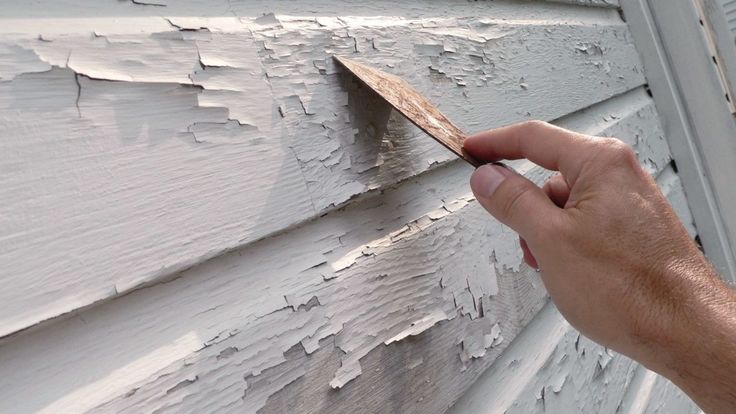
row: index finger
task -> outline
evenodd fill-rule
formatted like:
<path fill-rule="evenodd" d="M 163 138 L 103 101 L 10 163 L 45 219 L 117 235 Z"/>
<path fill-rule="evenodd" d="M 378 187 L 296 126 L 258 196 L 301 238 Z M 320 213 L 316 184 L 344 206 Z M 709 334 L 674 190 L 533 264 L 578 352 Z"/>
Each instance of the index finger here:
<path fill-rule="evenodd" d="M 498 161 L 502 159 L 527 159 L 547 169 L 558 171 L 571 178 L 577 176 L 585 160 L 592 155 L 593 150 L 590 139 L 583 135 L 540 121 L 525 122 L 483 132 L 466 138 L 463 144 L 464 149 L 471 155 L 477 159 L 489 162 Z"/>

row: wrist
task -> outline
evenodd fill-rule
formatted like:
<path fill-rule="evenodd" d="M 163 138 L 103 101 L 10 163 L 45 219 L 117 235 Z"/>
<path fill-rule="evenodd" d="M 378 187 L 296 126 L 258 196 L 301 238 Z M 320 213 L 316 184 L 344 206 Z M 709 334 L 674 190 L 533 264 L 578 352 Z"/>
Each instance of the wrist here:
<path fill-rule="evenodd" d="M 702 265 L 685 272 L 679 271 L 670 282 L 683 282 L 678 289 L 674 289 L 675 311 L 663 316 L 660 331 L 653 334 L 645 347 L 646 356 L 642 360 L 644 365 L 668 378 L 686 392 L 707 412 L 721 412 L 725 404 L 734 404 L 735 399 L 723 400 L 723 396 L 730 394 L 736 399 L 736 388 L 731 384 L 736 384 L 736 295 L 718 276 L 708 263 L 704 261 Z"/>

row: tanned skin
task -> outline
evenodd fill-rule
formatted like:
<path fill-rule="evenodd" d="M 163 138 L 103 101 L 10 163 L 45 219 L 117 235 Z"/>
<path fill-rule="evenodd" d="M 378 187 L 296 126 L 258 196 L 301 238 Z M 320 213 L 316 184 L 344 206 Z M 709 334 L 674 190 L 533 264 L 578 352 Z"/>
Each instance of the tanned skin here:
<path fill-rule="evenodd" d="M 539 269 L 547 290 L 562 315 L 582 333 L 597 342 L 632 358 L 674 382 L 707 413 L 736 413 L 736 295 L 697 248 L 651 176 L 642 169 L 631 147 L 617 139 L 586 136 L 538 121 L 531 121 L 481 133 L 468 138 L 463 147 L 476 159 L 491 162 L 507 159 L 527 159 L 545 168 L 559 172 L 541 188 L 502 165 L 487 164 L 477 169 L 471 179 L 471 186 L 480 204 L 499 220 L 519 233 L 526 263 Z"/>

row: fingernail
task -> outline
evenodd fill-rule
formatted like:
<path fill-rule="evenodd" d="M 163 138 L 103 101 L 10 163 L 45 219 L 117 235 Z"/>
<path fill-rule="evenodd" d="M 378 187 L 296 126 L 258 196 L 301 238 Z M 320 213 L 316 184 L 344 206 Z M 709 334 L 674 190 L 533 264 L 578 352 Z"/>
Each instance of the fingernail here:
<path fill-rule="evenodd" d="M 470 184 L 473 191 L 477 196 L 485 198 L 490 198 L 498 187 L 512 172 L 500 166 L 493 164 L 487 164 L 478 168 L 471 177 Z"/>

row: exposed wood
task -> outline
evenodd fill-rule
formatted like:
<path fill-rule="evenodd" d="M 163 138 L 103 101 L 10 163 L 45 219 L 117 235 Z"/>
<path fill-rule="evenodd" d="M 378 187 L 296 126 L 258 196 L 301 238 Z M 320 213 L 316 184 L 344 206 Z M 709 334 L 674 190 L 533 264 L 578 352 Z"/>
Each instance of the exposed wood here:
<path fill-rule="evenodd" d="M 476 167 L 483 164 L 474 159 L 463 150 L 464 133 L 446 117 L 430 102 L 403 79 L 349 59 L 343 57 L 335 56 L 336 60 L 380 96 L 389 104 L 403 115 L 416 126 L 462 159 Z"/>

